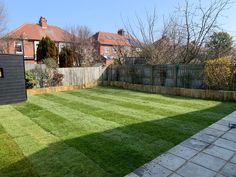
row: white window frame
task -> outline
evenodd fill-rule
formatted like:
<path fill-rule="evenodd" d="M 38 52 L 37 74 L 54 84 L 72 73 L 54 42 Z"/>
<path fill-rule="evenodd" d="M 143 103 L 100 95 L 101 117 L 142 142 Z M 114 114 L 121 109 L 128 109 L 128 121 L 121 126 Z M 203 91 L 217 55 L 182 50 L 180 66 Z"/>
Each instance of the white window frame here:
<path fill-rule="evenodd" d="M 15 53 L 18 54 L 23 54 L 23 41 L 19 40 L 18 40 L 14 42 L 15 49 Z M 17 51 L 17 45 L 20 45 L 21 47 L 21 51 Z"/>
<path fill-rule="evenodd" d="M 37 60 L 37 50 L 39 43 L 39 41 L 34 41 L 34 50 L 35 60 Z"/>

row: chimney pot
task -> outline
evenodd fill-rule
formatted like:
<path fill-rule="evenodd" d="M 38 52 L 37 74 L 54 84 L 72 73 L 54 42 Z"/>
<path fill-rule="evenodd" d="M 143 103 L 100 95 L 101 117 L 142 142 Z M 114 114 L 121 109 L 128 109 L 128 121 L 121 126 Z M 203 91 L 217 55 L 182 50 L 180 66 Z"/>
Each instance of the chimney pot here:
<path fill-rule="evenodd" d="M 125 33 L 124 29 L 119 29 L 117 33 L 122 36 L 126 34 Z"/>
<path fill-rule="evenodd" d="M 44 29 L 48 28 L 47 27 L 47 22 L 46 18 L 41 16 L 39 21 L 39 25 Z"/>

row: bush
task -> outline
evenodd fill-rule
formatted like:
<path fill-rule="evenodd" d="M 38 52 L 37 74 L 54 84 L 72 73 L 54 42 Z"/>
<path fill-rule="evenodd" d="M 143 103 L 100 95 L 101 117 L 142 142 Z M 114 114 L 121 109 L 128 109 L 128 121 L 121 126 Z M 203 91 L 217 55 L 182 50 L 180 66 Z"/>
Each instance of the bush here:
<path fill-rule="evenodd" d="M 54 86 L 58 86 L 62 85 L 62 81 L 64 77 L 64 75 L 60 73 L 59 74 L 56 70 L 53 74 L 53 79 L 52 77 L 53 83 Z"/>
<path fill-rule="evenodd" d="M 31 72 L 33 71 L 26 71 L 25 76 L 25 81 L 26 87 L 27 89 L 31 89 L 35 87 L 37 85 L 37 81 L 35 75 Z"/>
<path fill-rule="evenodd" d="M 57 64 L 58 60 L 58 49 L 55 43 L 48 37 L 43 37 L 39 43 L 37 50 L 37 60 L 38 62 L 42 62 L 43 59 L 48 58 L 53 58 L 56 62 Z"/>
<path fill-rule="evenodd" d="M 63 47 L 59 55 L 59 66 L 62 67 L 73 67 L 74 65 L 74 53 L 72 49 L 68 47 L 64 47 L 64 49 Z"/>
<path fill-rule="evenodd" d="M 212 89 L 222 89 L 226 90 L 230 89 L 235 72 L 235 68 L 236 64 L 235 60 L 231 59 L 231 57 L 224 57 L 219 59 L 209 60 L 206 64 L 204 70 L 204 82 L 206 85 L 207 86 Z"/>

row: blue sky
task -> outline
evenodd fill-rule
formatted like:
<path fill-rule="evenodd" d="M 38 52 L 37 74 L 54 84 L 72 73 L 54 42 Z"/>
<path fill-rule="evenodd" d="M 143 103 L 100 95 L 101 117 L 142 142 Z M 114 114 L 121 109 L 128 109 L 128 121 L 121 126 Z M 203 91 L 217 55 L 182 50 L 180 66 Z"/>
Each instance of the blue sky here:
<path fill-rule="evenodd" d="M 142 18 L 144 18 L 146 11 L 152 11 L 154 7 L 157 9 L 157 13 L 161 21 L 163 15 L 168 16 L 168 14 L 174 11 L 177 6 L 183 2 L 183 0 L 2 0 L 6 5 L 8 21 L 8 32 L 26 22 L 38 22 L 39 16 L 45 16 L 47 19 L 49 24 L 56 25 L 64 28 L 71 25 L 86 25 L 94 32 L 100 31 L 115 32 L 123 26 L 123 20 L 128 18 L 132 20 L 137 15 Z M 229 32 L 236 37 L 236 3 L 230 8 L 232 9 L 226 11 L 224 15 L 220 20 L 220 22 L 225 30 Z M 202 2 L 205 4 L 211 0 L 203 0 Z"/>

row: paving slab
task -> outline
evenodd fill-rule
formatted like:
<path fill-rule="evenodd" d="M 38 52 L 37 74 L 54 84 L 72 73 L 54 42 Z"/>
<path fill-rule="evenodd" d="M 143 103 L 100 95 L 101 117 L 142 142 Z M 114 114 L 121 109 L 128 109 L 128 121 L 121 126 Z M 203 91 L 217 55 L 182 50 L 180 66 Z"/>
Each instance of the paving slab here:
<path fill-rule="evenodd" d="M 208 169 L 193 163 L 189 162 L 187 164 L 177 171 L 177 174 L 179 174 L 185 177 L 214 177 L 216 174 L 217 173 Z"/>
<path fill-rule="evenodd" d="M 214 142 L 214 146 L 215 145 L 228 149 L 236 152 L 236 143 L 235 142 L 220 138 L 218 139 Z"/>
<path fill-rule="evenodd" d="M 221 172 L 221 174 L 227 177 L 235 177 L 236 175 L 236 164 L 232 163 L 227 163 L 224 167 Z"/>
<path fill-rule="evenodd" d="M 236 128 L 230 129 L 228 126 L 229 123 L 236 123 L 236 111 L 224 118 L 201 131 L 190 138 L 186 140 L 150 162 L 144 165 L 125 177 L 236 177 Z"/>
<path fill-rule="evenodd" d="M 228 126 L 219 124 L 217 123 L 216 123 L 212 125 L 208 128 L 212 128 L 217 130 L 224 131 L 224 132 L 229 130 L 230 128 Z"/>
<path fill-rule="evenodd" d="M 204 153 L 201 153 L 197 154 L 192 160 L 191 158 L 191 162 L 195 162 L 194 163 L 205 167 L 213 171 L 217 171 L 216 172 L 220 170 L 226 163 L 226 161 L 217 157 L 212 156 Z"/>
<path fill-rule="evenodd" d="M 171 177 L 183 177 L 175 173 L 170 176 Z"/>
<path fill-rule="evenodd" d="M 186 162 L 186 160 L 184 160 L 184 159 L 169 153 L 166 153 L 153 160 L 154 163 L 157 163 L 164 167 L 169 169 L 173 171 L 175 171 L 176 170 Z"/>
<path fill-rule="evenodd" d="M 226 133 L 222 136 L 222 138 L 232 141 L 236 142 L 236 135 L 233 133 L 228 132 Z"/>
<path fill-rule="evenodd" d="M 184 159 L 188 160 L 198 153 L 198 151 L 184 146 L 178 145 L 176 146 L 168 151 L 168 152 L 180 157 Z"/>
<path fill-rule="evenodd" d="M 210 146 L 205 149 L 204 150 L 203 152 L 208 154 L 222 159 L 227 161 L 231 158 L 233 157 L 234 153 L 233 151 L 220 147 L 213 145 Z"/>
<path fill-rule="evenodd" d="M 236 164 L 236 153 L 234 156 L 230 161 L 231 162 Z"/>
<path fill-rule="evenodd" d="M 209 128 L 207 128 L 200 132 L 202 132 L 202 133 L 214 136 L 219 137 L 221 136 L 226 132 L 218 130 L 211 128 L 207 127 Z"/>
<path fill-rule="evenodd" d="M 193 139 L 189 138 L 191 139 L 188 139 L 182 143 L 180 144 L 183 146 L 188 147 L 192 149 L 200 151 L 207 147 L 209 144 L 209 143 L 204 142 L 197 140 Z"/>
<path fill-rule="evenodd" d="M 217 137 L 211 135 L 205 134 L 201 132 L 199 133 L 198 133 L 190 138 L 198 140 L 208 143 L 211 143 L 215 141 L 217 138 Z"/>
<path fill-rule="evenodd" d="M 134 171 L 135 174 L 141 177 L 166 177 L 173 173 L 173 172 L 164 167 L 163 167 L 160 165 L 152 162 L 150 163 L 149 163 L 145 165 Z M 127 176 L 130 177 L 132 176 Z"/>

